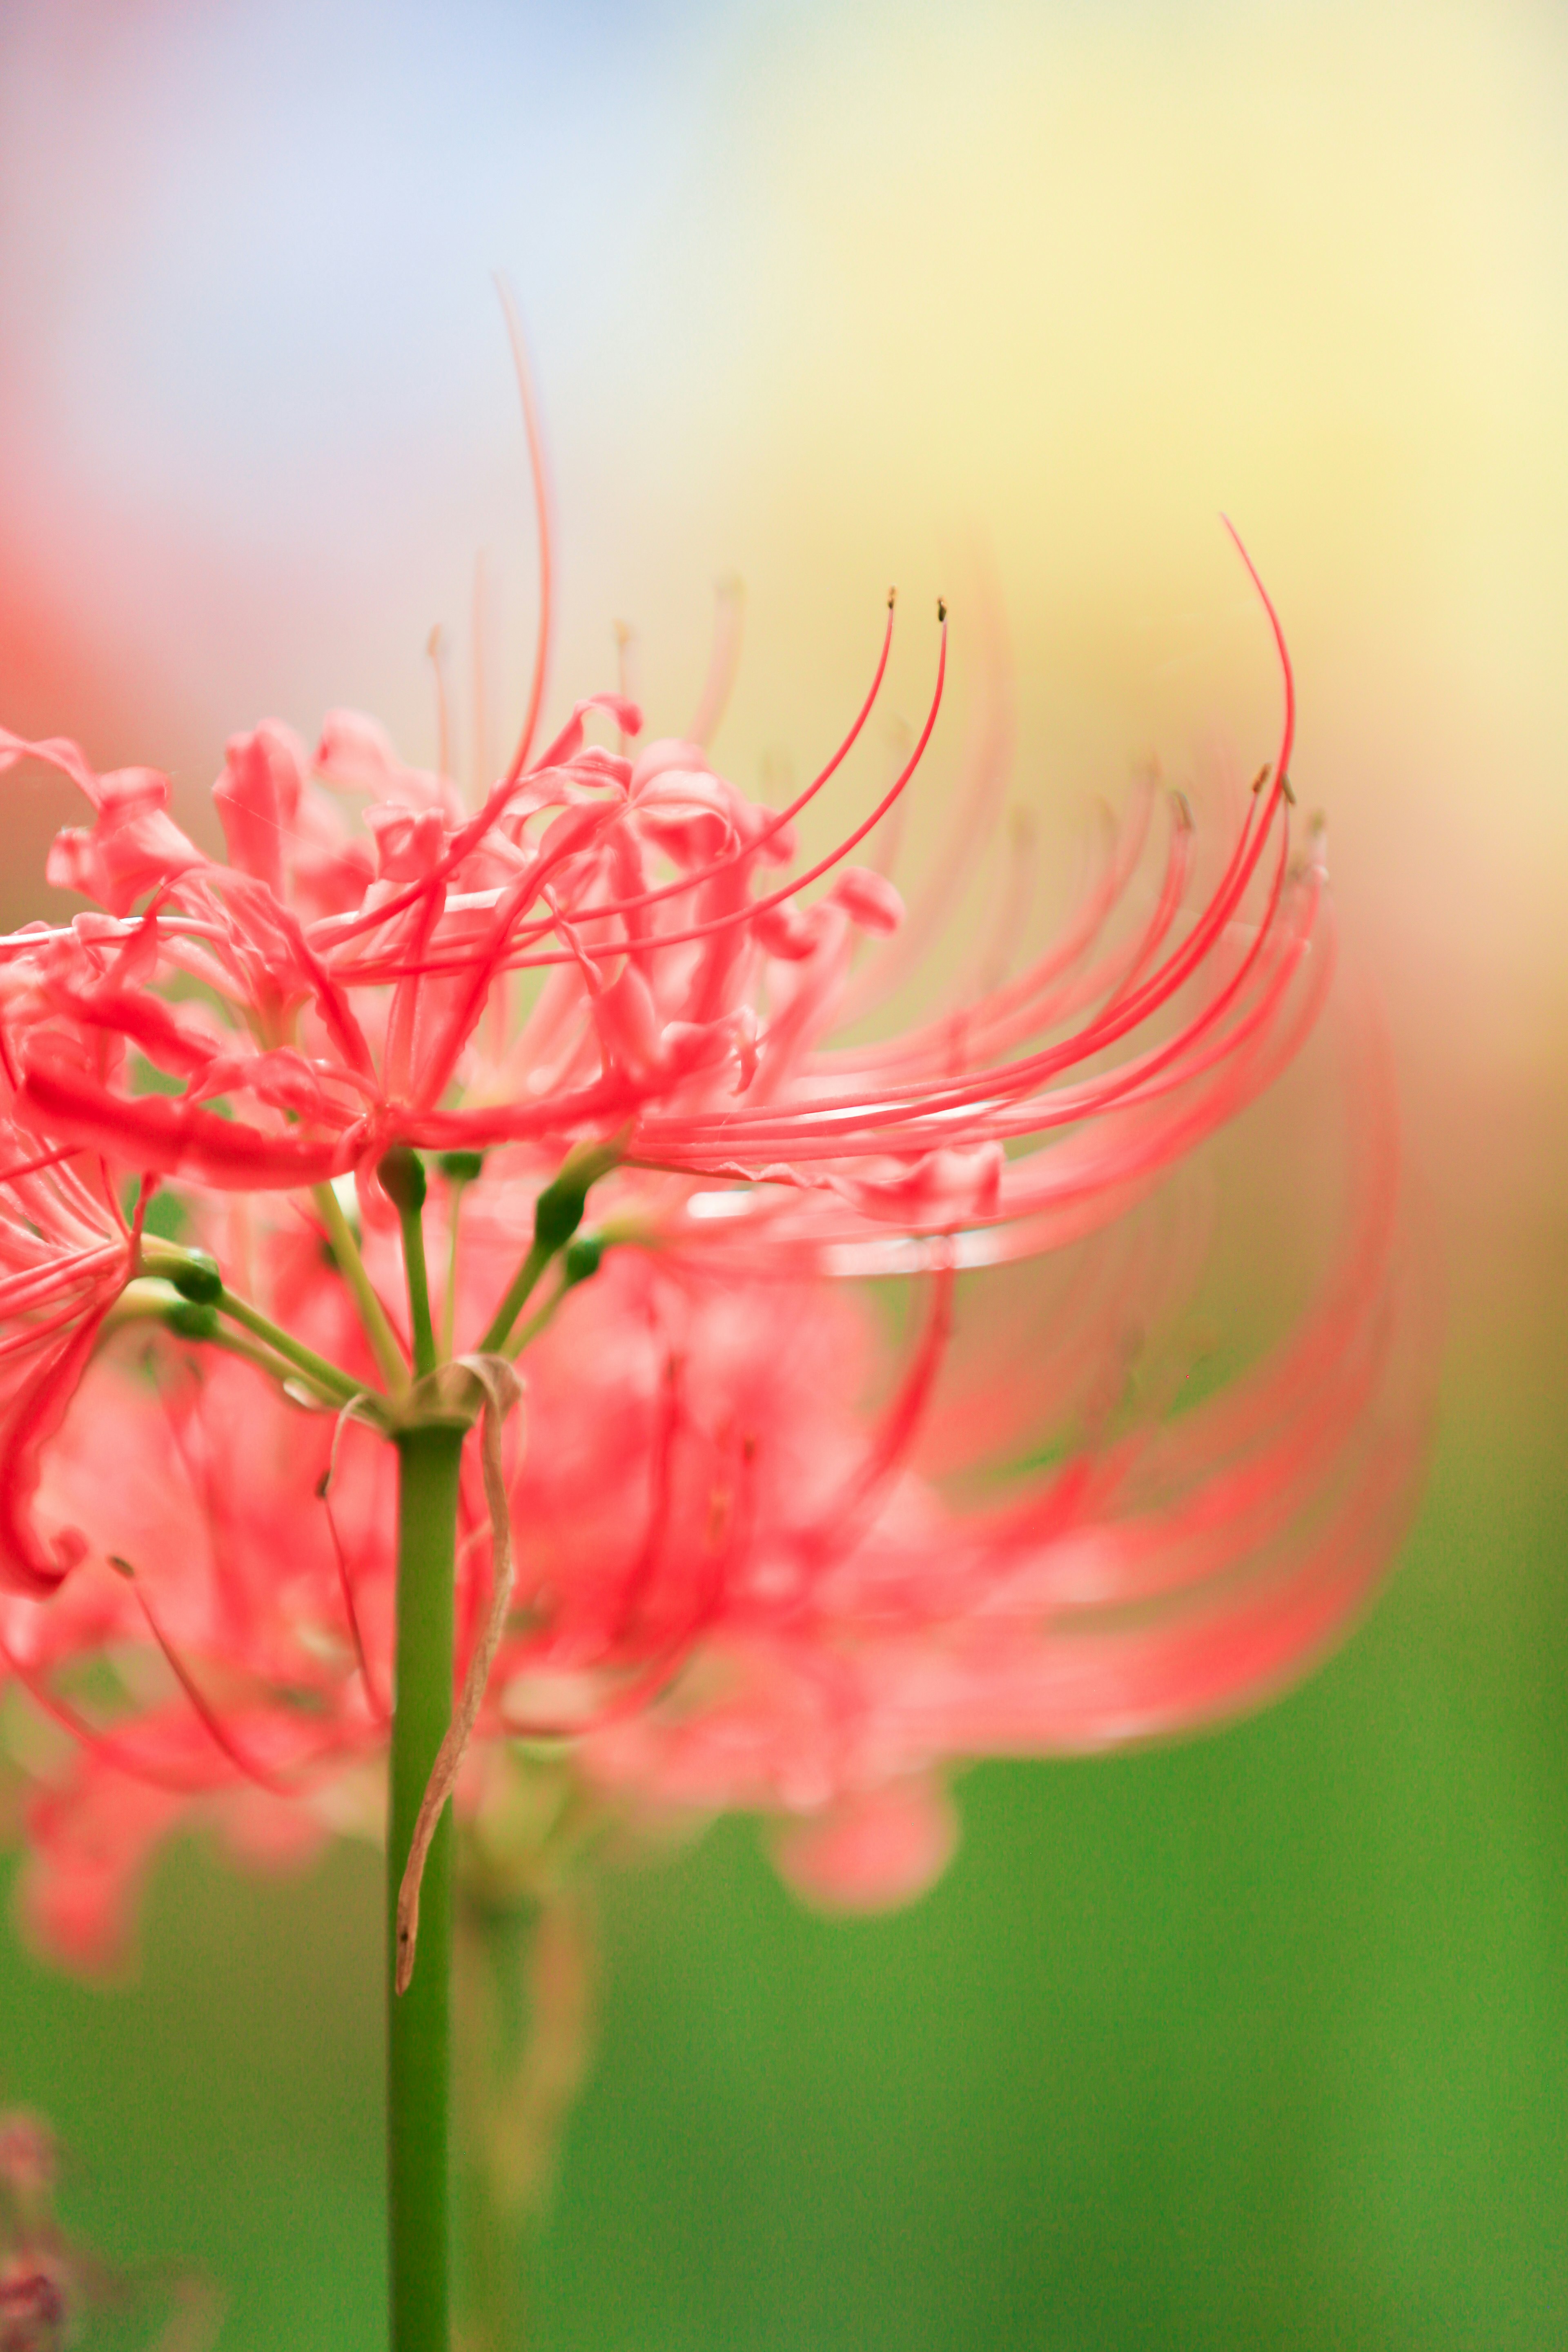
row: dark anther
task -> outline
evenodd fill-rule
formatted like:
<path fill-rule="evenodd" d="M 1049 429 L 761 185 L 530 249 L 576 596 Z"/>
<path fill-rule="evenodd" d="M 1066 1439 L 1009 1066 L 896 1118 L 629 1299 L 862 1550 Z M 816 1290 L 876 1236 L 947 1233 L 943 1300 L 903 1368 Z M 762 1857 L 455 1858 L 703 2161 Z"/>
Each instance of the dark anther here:
<path fill-rule="evenodd" d="M 1253 782 L 1251 789 L 1254 795 L 1261 791 L 1268 781 L 1271 772 L 1271 763 L 1266 761 L 1259 770 Z"/>
<path fill-rule="evenodd" d="M 937 616 L 940 624 L 945 624 L 947 616 L 947 607 L 944 598 L 939 597 L 937 604 Z"/>

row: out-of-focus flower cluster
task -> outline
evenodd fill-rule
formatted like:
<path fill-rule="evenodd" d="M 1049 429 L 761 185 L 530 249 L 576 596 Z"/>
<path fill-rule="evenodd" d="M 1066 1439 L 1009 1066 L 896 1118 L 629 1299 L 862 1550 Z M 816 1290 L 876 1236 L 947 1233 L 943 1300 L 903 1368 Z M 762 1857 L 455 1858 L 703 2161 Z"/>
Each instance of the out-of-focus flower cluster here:
<path fill-rule="evenodd" d="M 155 2352 L 205 2352 L 215 2337 L 218 2303 L 209 2284 L 190 2272 L 154 2272 L 138 2277 L 114 2272 L 67 2235 L 55 2212 L 61 2157 L 53 2133 L 42 2117 L 23 2108 L 0 2111 L 0 2352 L 61 2352 L 82 2340 L 84 2322 L 110 2309 L 139 2323 L 134 2339 Z"/>
<path fill-rule="evenodd" d="M 313 751 L 276 723 L 233 741 L 215 793 L 227 860 L 208 858 L 174 824 L 160 774 L 95 775 L 72 743 L 0 744 L 64 769 L 89 798 L 92 824 L 58 837 L 47 870 L 101 910 L 0 943 L 0 1672 L 10 1685 L 0 1726 L 34 1780 L 24 1902 L 41 1937 L 86 1965 L 112 1958 L 145 1857 L 175 1824 L 205 1819 L 263 1858 L 376 1820 L 392 1671 L 394 1427 L 416 1397 L 420 1339 L 406 1278 L 408 1152 L 431 1155 L 421 1234 L 440 1355 L 518 1350 L 526 1402 L 505 1438 L 517 1585 L 458 1804 L 500 1819 L 517 1773 L 546 1769 L 634 1811 L 750 1807 L 782 1816 L 778 1855 L 795 1883 L 828 1903 L 897 1901 L 930 1881 L 952 1847 L 944 1767 L 966 1756 L 1080 1748 L 1167 1731 L 1247 1702 L 1318 1655 L 1387 1559 L 1420 1450 L 1394 1281 L 1396 1164 L 1386 1080 L 1356 1058 L 1360 1159 L 1339 1259 L 1300 1329 L 1247 1381 L 1161 1427 L 1116 1423 L 1128 1331 L 1173 1270 L 1130 1253 L 1127 1283 L 1038 1336 L 1026 1378 L 941 1387 L 963 1270 L 1077 1243 L 1128 1209 L 1288 1064 L 1324 1005 L 1333 955 L 1321 845 L 1291 862 L 1289 667 L 1284 741 L 1206 866 L 1186 802 L 1140 784 L 1058 939 L 1029 954 L 1005 917 L 956 997 L 879 1045 L 831 1042 L 901 982 L 931 927 L 876 869 L 844 863 L 907 786 L 937 718 L 946 632 L 929 719 L 894 785 L 826 858 L 797 866 L 794 820 L 835 774 L 868 718 L 889 654 L 845 742 L 784 812 L 752 803 L 689 740 L 633 748 L 641 715 L 619 697 L 580 706 L 548 751 L 519 756 L 474 809 L 447 777 L 409 770 L 369 719 L 335 713 Z M 940 1419 L 994 1453 L 1049 1410 L 1078 1432 L 1058 1460 L 960 1509 L 921 1454 Z M 491 1542 L 478 1462 L 468 1461 L 458 1549 L 459 1675 L 486 1620 Z M 889 1384 L 861 1275 L 907 1276 L 918 1295 L 901 1365 Z M 617 748 L 586 740 L 597 711 Z"/>

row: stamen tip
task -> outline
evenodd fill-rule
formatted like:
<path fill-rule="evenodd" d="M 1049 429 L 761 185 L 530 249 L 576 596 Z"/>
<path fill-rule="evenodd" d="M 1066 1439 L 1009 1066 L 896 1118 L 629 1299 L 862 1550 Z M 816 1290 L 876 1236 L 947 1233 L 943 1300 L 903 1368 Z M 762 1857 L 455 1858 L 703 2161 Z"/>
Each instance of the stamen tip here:
<path fill-rule="evenodd" d="M 1255 795 L 1261 791 L 1268 782 L 1271 772 L 1272 762 L 1265 761 L 1253 780 L 1251 790 Z"/>
<path fill-rule="evenodd" d="M 945 625 L 947 618 L 947 606 L 945 599 L 939 596 L 937 603 L 937 615 L 940 625 Z"/>

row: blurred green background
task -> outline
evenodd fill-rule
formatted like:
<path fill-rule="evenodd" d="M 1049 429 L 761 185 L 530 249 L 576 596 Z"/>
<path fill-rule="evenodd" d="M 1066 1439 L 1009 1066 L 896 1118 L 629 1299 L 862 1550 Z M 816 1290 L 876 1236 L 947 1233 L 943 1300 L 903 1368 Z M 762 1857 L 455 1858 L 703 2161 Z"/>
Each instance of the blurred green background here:
<path fill-rule="evenodd" d="M 749 654 L 718 754 L 742 782 L 809 763 L 858 696 L 886 584 L 956 594 L 954 700 L 927 785 L 938 810 L 974 684 L 963 588 L 989 577 L 1011 635 L 1019 781 L 1054 849 L 1150 745 L 1174 774 L 1216 727 L 1255 760 L 1268 749 L 1276 688 L 1257 618 L 1212 517 L 1236 514 L 1286 615 L 1303 692 L 1299 782 L 1327 806 L 1344 930 L 1390 1009 L 1417 1205 L 1442 1258 L 1447 1328 L 1438 1449 L 1416 1529 L 1384 1599 L 1342 1654 L 1268 1715 L 1167 1752 L 972 1772 L 958 1864 L 926 1903 L 889 1922 L 826 1926 L 780 1893 L 744 1823 L 605 1887 L 600 2047 L 567 2147 L 539 2285 L 542 2347 L 1352 2347 L 1550 2352 L 1568 2339 L 1568 1490 L 1564 1474 L 1568 785 L 1560 711 L 1568 571 L 1568 25 L 1553 5 L 896 5 L 360 7 L 23 5 L 0 22 L 0 719 L 169 769 L 193 824 L 228 732 L 274 710 L 309 733 L 333 702 L 375 709 L 414 757 L 434 750 L 424 635 L 442 617 L 459 645 L 481 550 L 492 648 L 478 732 L 499 743 L 519 698 L 530 613 L 525 476 L 486 272 L 508 269 L 530 320 L 564 546 L 556 703 L 608 681 L 611 619 L 630 617 L 655 728 L 679 727 L 703 673 L 711 580 L 738 565 L 750 593 Z M 68 2214 L 107 2255 L 201 2263 L 227 2292 L 230 2352 L 382 2341 L 377 1864 L 355 1848 L 300 1880 L 249 1882 L 189 1847 L 159 1869 L 134 1984 L 73 1986 L 0 1939 L 0 2094 L 47 2109 L 73 2151 Z M 0 889 L 9 919 L 38 910 L 42 850 L 68 803 L 42 783 L 12 793 Z M 915 707 L 928 650 L 911 631 L 893 696 Z"/>
<path fill-rule="evenodd" d="M 679 1860 L 609 1883 L 599 2054 L 569 2136 L 537 2291 L 542 2346 L 619 2347 L 1554 2347 L 1568 2319 L 1568 1794 L 1563 1563 L 1568 1497 L 1543 1442 L 1447 1447 L 1403 1572 L 1352 1647 L 1269 1715 L 1173 1750 L 1069 1765 L 989 1767 L 967 1778 L 961 1861 L 921 1906 L 888 1921 L 834 1926 L 805 1916 L 778 1888 L 745 1824 L 728 1823 Z M 159 1874 L 139 1985 L 110 1993 L 68 1985 L 7 1949 L 0 1968 L 6 2084 L 48 2107 L 76 2156 L 66 2206 L 85 2235 L 129 2265 L 162 2255 L 204 2263 L 231 2298 L 223 2344 L 241 2352 L 383 2342 L 377 1866 L 347 1850 L 305 1883 L 246 1884 L 187 1849 Z"/>

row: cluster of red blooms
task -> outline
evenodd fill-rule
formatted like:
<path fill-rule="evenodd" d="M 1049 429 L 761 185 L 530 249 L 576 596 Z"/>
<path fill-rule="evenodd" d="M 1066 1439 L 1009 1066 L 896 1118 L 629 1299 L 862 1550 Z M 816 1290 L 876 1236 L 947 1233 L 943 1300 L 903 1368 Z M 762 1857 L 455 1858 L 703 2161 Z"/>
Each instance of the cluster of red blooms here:
<path fill-rule="evenodd" d="M 47 874 L 101 909 L 0 941 L 0 1731 L 35 1776 L 24 1898 L 37 1934 L 84 1964 L 111 1958 L 147 1853 L 178 1822 L 217 1819 L 242 1850 L 276 1853 L 374 1818 L 390 1699 L 395 1464 L 384 1434 L 419 1352 L 404 1265 L 414 1154 L 441 1354 L 520 1348 L 527 1401 L 505 1438 L 517 1583 L 458 1801 L 481 1808 L 511 1738 L 557 1744 L 586 1783 L 640 1806 L 773 1811 L 789 1874 L 825 1901 L 894 1901 L 927 1882 L 951 1848 L 943 1765 L 984 1753 L 1075 1749 L 1166 1731 L 1247 1702 L 1315 1656 L 1368 1590 L 1396 1533 L 1419 1438 L 1410 1415 L 1375 1426 L 1399 1339 L 1391 1287 L 1394 1172 L 1385 1089 L 1370 1087 L 1358 1202 L 1338 1269 L 1292 1340 L 1247 1381 L 1154 1432 L 1086 1442 L 983 1507 L 958 1509 L 920 1462 L 962 1268 L 1043 1253 L 1110 1223 L 1276 1076 L 1318 1017 L 1333 961 L 1321 849 L 1291 862 L 1289 665 L 1283 739 L 1223 863 L 1201 889 L 1186 803 L 1140 790 L 1060 938 L 1022 967 L 881 1045 L 828 1042 L 869 999 L 903 910 L 887 879 L 843 862 L 902 793 L 935 724 L 944 667 L 910 760 L 877 807 L 826 856 L 797 867 L 794 824 L 863 732 L 887 666 L 892 606 L 875 679 L 843 745 L 784 811 L 752 803 L 689 740 L 635 744 L 641 715 L 614 696 L 584 705 L 536 758 L 529 740 L 477 810 L 446 777 L 407 769 L 372 721 L 336 713 L 312 751 L 276 723 L 233 740 L 215 793 L 227 860 L 206 856 L 174 823 L 165 777 L 142 768 L 96 775 L 73 743 L 0 738 L 0 759 L 50 761 L 87 795 L 93 822 L 57 839 Z M 875 1328 L 853 1274 L 914 1276 L 927 1301 L 892 1396 L 867 1417 Z M 459 1671 L 488 1614 L 492 1524 L 470 1459 L 458 1531 Z M 1122 1344 L 1116 1317 L 1055 1335 L 1059 1394 L 1079 1409 Z M 585 740 L 597 709 L 622 748 Z"/>

